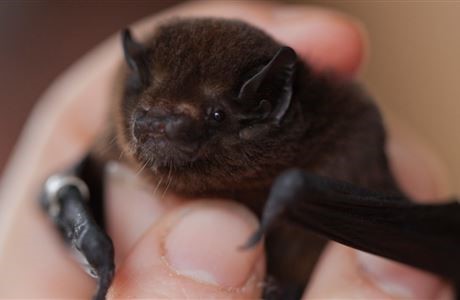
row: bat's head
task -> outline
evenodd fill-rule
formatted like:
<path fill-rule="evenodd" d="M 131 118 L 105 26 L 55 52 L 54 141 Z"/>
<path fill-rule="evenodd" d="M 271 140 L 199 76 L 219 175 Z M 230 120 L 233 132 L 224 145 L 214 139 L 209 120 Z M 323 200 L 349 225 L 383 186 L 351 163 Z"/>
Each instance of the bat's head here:
<path fill-rule="evenodd" d="M 287 129 L 284 124 L 289 124 L 299 117 L 294 108 L 294 79 L 297 63 L 297 56 L 291 48 L 282 46 L 260 30 L 239 21 L 216 19 L 184 19 L 167 23 L 159 28 L 150 40 L 143 44 L 136 42 L 128 29 L 122 33 L 123 48 L 128 67 L 121 107 L 121 127 L 118 133 L 119 139 L 125 141 L 122 145 L 141 166 L 158 177 L 172 173 L 173 178 L 172 189 L 195 192 L 207 189 L 220 189 L 244 181 L 250 184 L 267 177 L 269 164 L 275 165 L 288 149 L 285 143 Z"/>

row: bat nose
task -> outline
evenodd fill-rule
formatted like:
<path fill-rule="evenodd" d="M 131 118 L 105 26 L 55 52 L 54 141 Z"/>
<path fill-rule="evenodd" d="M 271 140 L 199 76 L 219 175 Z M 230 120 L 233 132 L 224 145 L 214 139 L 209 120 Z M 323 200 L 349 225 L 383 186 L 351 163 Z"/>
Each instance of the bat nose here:
<path fill-rule="evenodd" d="M 193 119 L 185 115 L 154 115 L 147 114 L 136 117 L 134 127 L 134 135 L 140 142 L 144 142 L 150 139 L 159 140 L 166 139 L 172 142 L 179 142 L 186 143 L 195 141 L 197 137 L 197 127 Z"/>
<path fill-rule="evenodd" d="M 165 129 L 166 134 L 169 139 L 179 141 L 187 141 L 193 139 L 193 121 L 191 118 L 184 116 L 175 116 L 177 117 L 170 118 L 166 124 Z"/>

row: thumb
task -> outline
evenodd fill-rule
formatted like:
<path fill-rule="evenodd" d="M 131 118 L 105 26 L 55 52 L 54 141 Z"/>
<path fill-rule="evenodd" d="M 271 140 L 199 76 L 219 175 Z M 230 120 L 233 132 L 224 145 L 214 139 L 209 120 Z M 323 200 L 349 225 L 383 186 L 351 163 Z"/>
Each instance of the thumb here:
<path fill-rule="evenodd" d="M 237 249 L 257 227 L 257 220 L 247 209 L 238 204 L 214 200 L 212 201 L 194 201 L 170 212 L 153 224 L 127 256 L 120 267 L 107 298 L 221 298 L 260 298 L 265 270 L 264 254 L 260 245 L 254 249 L 246 251 L 241 251 Z"/>

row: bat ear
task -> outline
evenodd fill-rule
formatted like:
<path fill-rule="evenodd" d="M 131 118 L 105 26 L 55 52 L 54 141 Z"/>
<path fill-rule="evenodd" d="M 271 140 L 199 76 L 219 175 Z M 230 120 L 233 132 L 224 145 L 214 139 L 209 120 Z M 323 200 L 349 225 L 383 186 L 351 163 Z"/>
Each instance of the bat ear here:
<path fill-rule="evenodd" d="M 137 76 L 141 83 L 147 85 L 149 81 L 149 70 L 147 60 L 147 52 L 145 47 L 134 39 L 129 28 L 122 31 L 122 43 L 124 55 L 126 61 L 129 67 L 135 74 Z"/>
<path fill-rule="evenodd" d="M 265 99 L 255 99 L 265 87 L 269 92 L 268 97 L 275 97 L 271 100 L 273 109 L 269 115 L 269 117 L 275 124 L 279 124 L 287 111 L 290 105 L 293 92 L 293 79 L 297 60 L 297 56 L 295 52 L 292 48 L 284 46 L 280 48 L 271 60 L 260 71 L 245 82 L 239 92 L 239 98 L 242 103 L 249 103 L 253 104 L 257 101 L 266 101 Z"/>

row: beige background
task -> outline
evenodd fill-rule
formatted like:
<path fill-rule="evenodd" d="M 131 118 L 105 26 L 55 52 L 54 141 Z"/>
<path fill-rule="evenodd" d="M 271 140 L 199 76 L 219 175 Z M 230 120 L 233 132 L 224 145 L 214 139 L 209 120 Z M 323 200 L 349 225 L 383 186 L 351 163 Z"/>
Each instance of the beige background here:
<path fill-rule="evenodd" d="M 385 114 L 396 115 L 421 135 L 425 140 L 441 157 L 448 167 L 452 184 L 456 192 L 460 194 L 460 1 L 317 1 L 313 3 L 335 8 L 354 16 L 362 21 L 369 34 L 370 54 L 367 63 L 360 76 L 371 93 L 381 105 Z"/>

